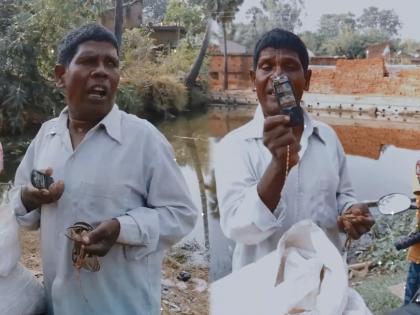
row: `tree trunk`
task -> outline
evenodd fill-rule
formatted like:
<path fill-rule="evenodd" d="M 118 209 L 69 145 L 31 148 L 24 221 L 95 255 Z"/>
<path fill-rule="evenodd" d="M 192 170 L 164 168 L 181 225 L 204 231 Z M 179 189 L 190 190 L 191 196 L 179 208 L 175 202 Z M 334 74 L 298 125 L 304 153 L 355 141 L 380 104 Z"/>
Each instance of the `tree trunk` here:
<path fill-rule="evenodd" d="M 115 3 L 115 20 L 114 22 L 115 26 L 114 31 L 117 41 L 118 45 L 121 51 L 122 40 L 123 26 L 124 19 L 123 12 L 123 0 L 116 0 Z"/>
<path fill-rule="evenodd" d="M 194 85 L 197 78 L 207 50 L 209 43 L 210 36 L 211 30 L 211 25 L 212 21 L 211 18 L 208 18 L 207 26 L 206 28 L 206 32 L 201 46 L 200 51 L 188 75 L 185 80 L 185 84 L 188 88 L 192 88 Z"/>
<path fill-rule="evenodd" d="M 194 162 L 194 166 L 196 173 L 198 183 L 199 187 L 202 207 L 202 215 L 203 219 L 204 235 L 205 247 L 208 251 L 210 249 L 209 236 L 208 208 L 207 205 L 207 197 L 205 188 L 205 184 L 200 158 L 198 154 L 198 149 L 193 136 L 190 125 L 187 126 L 190 132 L 191 138 L 187 140 L 187 145 L 189 149 Z"/>
<path fill-rule="evenodd" d="M 227 47 L 226 30 L 226 26 L 224 20 L 222 23 L 223 34 L 224 48 L 223 55 L 224 53 L 224 80 L 223 84 L 224 90 L 227 90 L 228 88 L 228 68 L 227 51 Z"/>

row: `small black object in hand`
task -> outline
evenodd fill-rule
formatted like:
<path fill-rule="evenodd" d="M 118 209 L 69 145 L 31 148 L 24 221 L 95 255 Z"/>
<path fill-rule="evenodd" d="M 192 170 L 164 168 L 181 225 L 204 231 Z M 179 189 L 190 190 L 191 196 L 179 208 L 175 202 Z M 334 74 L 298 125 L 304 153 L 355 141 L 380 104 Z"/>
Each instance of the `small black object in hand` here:
<path fill-rule="evenodd" d="M 53 178 L 41 172 L 36 170 L 32 170 L 31 175 L 31 182 L 34 187 L 40 189 L 48 189 L 50 185 L 54 182 Z"/>

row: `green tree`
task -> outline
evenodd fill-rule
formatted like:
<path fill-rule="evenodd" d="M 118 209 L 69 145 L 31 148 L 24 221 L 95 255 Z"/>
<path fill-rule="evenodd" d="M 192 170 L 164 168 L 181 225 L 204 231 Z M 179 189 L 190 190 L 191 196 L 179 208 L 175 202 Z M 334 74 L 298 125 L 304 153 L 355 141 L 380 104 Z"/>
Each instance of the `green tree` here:
<path fill-rule="evenodd" d="M 377 7 L 371 6 L 364 9 L 362 15 L 358 19 L 359 28 L 364 32 L 368 32 L 373 30 L 385 33 L 388 37 L 397 36 L 401 27 L 401 23 L 398 16 L 394 10 L 379 10 Z"/>
<path fill-rule="evenodd" d="M 174 23 L 185 27 L 188 34 L 194 35 L 203 32 L 205 24 L 203 20 L 205 16 L 202 8 L 197 5 L 185 0 L 170 0 L 168 4 L 166 13 L 164 21 L 168 23 Z"/>
<path fill-rule="evenodd" d="M 338 14 L 323 14 L 320 19 L 318 32 L 321 37 L 325 39 L 333 38 L 338 36 L 344 32 L 351 32 L 355 31 L 356 27 L 356 19 L 354 14 L 349 12 L 350 13 Z"/>
<path fill-rule="evenodd" d="M 276 27 L 285 29 L 290 31 L 295 32 L 297 28 L 301 26 L 302 22 L 300 17 L 304 6 L 303 0 L 260 0 L 261 8 L 257 7 L 253 7 L 248 10 L 246 14 L 251 23 L 236 23 L 233 28 L 234 31 L 231 35 L 234 39 L 245 46 L 249 49 L 252 49 L 257 39 L 264 33 Z"/>
<path fill-rule="evenodd" d="M 2 22 L 3 31 L 0 40 L 0 63 L 2 67 L 0 74 L 0 120 L 7 121 L 10 128 L 14 132 L 23 130 L 25 118 L 28 112 L 35 112 L 51 114 L 56 114 L 56 110 L 63 105 L 62 98 L 54 85 L 53 70 L 56 59 L 56 49 L 57 41 L 70 29 L 92 19 L 95 15 L 95 7 L 85 5 L 85 1 L 77 0 L 62 1 L 52 0 L 27 0 L 8 3 L 8 10 L 1 13 L 7 12 L 9 14 Z"/>
<path fill-rule="evenodd" d="M 168 3 L 168 0 L 143 0 L 144 9 L 143 12 L 144 17 L 146 22 L 158 23 L 164 20 L 165 15 Z"/>
<path fill-rule="evenodd" d="M 303 42 L 305 43 L 306 47 L 316 54 L 320 52 L 323 41 L 321 36 L 317 32 L 305 31 L 299 35 Z"/>
<path fill-rule="evenodd" d="M 327 41 L 322 45 L 321 50 L 326 52 L 326 54 L 335 56 L 333 55 L 345 56 L 352 59 L 362 57 L 365 55 L 365 49 L 366 45 L 365 38 L 360 34 L 356 32 L 352 31 L 343 31 L 340 35 L 333 38 Z"/>
<path fill-rule="evenodd" d="M 261 0 L 261 4 L 263 9 L 268 16 L 267 26 L 269 30 L 270 29 L 277 27 L 285 29 L 293 32 L 303 24 L 300 18 L 301 13 L 304 4 L 303 0 Z"/>

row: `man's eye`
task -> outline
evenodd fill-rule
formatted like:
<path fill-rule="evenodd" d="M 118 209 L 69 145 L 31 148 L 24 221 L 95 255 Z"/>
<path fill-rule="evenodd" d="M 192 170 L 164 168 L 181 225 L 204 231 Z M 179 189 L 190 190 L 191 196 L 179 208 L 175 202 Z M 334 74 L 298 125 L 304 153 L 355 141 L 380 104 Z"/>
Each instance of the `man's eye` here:
<path fill-rule="evenodd" d="M 262 69 L 264 71 L 269 71 L 273 68 L 269 65 L 265 64 L 261 66 L 260 69 Z"/>
<path fill-rule="evenodd" d="M 81 58 L 83 59 L 79 59 L 79 63 L 82 64 L 89 65 L 87 64 L 92 64 L 94 61 L 94 59 L 92 58 Z"/>
<path fill-rule="evenodd" d="M 119 64 L 118 62 L 113 60 L 109 60 L 107 63 L 108 68 L 109 67 L 116 68 L 120 65 Z"/>
<path fill-rule="evenodd" d="M 286 70 L 296 70 L 298 66 L 296 64 L 288 63 L 290 64 L 286 64 L 285 67 Z"/>

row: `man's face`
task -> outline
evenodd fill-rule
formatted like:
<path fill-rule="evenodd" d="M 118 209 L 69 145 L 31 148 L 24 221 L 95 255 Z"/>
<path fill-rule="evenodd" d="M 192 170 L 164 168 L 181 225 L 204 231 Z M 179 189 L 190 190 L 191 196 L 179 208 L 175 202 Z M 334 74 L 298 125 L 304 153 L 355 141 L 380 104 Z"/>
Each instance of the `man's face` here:
<path fill-rule="evenodd" d="M 297 52 L 289 49 L 276 49 L 271 47 L 267 47 L 260 52 L 256 70 L 251 72 L 251 79 L 256 90 L 257 96 L 263 110 L 264 116 L 269 116 L 278 115 L 280 112 L 278 104 L 274 93 L 273 84 L 273 79 L 277 76 L 281 74 L 287 75 L 294 88 L 295 95 L 299 103 L 300 101 L 304 90 L 308 90 L 311 74 L 311 70 L 304 71 Z"/>
<path fill-rule="evenodd" d="M 96 121 L 100 120 L 112 109 L 115 99 L 120 76 L 118 55 L 116 49 L 110 42 L 86 41 L 79 45 L 76 53 L 68 66 L 57 65 L 55 70 L 56 74 L 56 79 L 60 86 L 64 88 L 67 105 L 69 106 L 69 112 L 72 118 L 85 121 Z"/>

